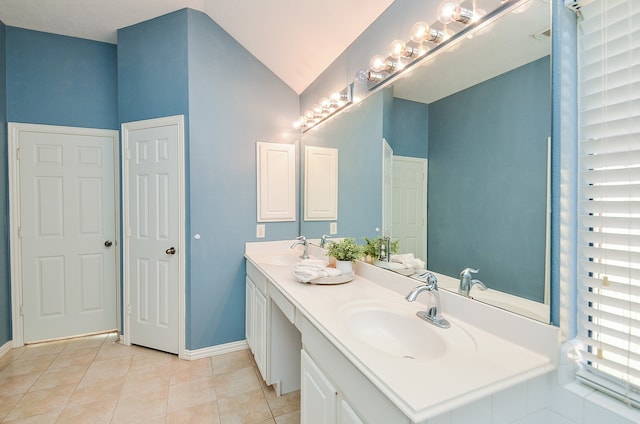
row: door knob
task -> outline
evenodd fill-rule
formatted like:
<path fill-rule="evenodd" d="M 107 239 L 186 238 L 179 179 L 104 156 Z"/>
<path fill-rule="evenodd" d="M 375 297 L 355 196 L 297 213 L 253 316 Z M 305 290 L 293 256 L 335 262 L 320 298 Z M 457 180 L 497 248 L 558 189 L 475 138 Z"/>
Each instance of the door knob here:
<path fill-rule="evenodd" d="M 104 246 L 107 247 L 111 247 L 113 243 L 111 242 L 113 241 L 108 240 L 104 242 Z"/>
<path fill-rule="evenodd" d="M 171 247 L 169 248 L 164 252 L 168 255 L 174 255 L 176 251 L 174 247 Z"/>

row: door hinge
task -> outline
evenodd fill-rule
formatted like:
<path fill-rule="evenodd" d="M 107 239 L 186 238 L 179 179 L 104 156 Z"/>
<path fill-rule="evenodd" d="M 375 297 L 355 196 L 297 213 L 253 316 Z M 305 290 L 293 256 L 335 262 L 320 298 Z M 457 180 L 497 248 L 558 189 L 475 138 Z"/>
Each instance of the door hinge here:
<path fill-rule="evenodd" d="M 127 315 L 130 315 L 131 313 L 131 305 L 127 305 L 126 310 Z"/>
<path fill-rule="evenodd" d="M 20 148 L 16 148 L 16 159 L 19 160 L 20 160 Z"/>
<path fill-rule="evenodd" d="M 125 152 L 125 158 L 126 160 L 130 160 L 131 156 L 130 151 L 128 148 Z"/>
<path fill-rule="evenodd" d="M 21 239 L 22 239 L 22 231 L 21 227 L 18 227 L 17 234 L 18 232 L 18 238 Z"/>
<path fill-rule="evenodd" d="M 23 305 L 20 305 L 20 309 L 19 312 L 21 316 L 24 316 Z"/>

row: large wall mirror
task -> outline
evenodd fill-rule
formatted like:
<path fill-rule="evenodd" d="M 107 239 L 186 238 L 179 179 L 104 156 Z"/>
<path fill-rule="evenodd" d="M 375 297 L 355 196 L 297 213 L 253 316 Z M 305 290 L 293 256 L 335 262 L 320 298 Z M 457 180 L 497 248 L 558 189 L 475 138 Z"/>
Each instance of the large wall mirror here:
<path fill-rule="evenodd" d="M 507 299 L 520 299 L 542 305 L 536 318 L 548 322 L 548 185 L 549 139 L 551 132 L 550 5 L 542 0 L 532 0 L 497 19 L 490 27 L 440 52 L 431 59 L 413 67 L 410 73 L 373 93 L 326 122 L 304 133 L 302 145 L 339 148 L 338 237 L 371 238 L 390 230 L 392 238 L 400 242 L 400 253 L 423 252 L 427 269 L 457 278 L 464 267 L 479 268 L 478 278 L 494 291 L 508 294 Z M 385 142 L 393 149 L 393 187 L 390 204 L 385 205 L 383 165 Z M 329 231 L 329 222 L 301 221 L 301 233 L 310 238 L 318 238 Z M 499 299 L 500 306 L 511 310 L 509 303 Z M 421 177 L 421 168 L 426 170 L 425 178 Z"/>

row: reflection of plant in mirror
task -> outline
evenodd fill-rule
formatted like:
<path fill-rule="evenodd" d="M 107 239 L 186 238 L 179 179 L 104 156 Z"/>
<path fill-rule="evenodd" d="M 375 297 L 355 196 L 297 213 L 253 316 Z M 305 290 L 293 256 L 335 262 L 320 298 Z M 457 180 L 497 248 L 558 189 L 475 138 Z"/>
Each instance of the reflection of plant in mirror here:
<path fill-rule="evenodd" d="M 380 244 L 384 242 L 384 236 L 379 236 L 372 239 L 366 238 L 368 237 L 363 237 L 366 243 L 364 247 L 364 256 L 370 256 L 376 258 L 380 255 Z M 399 240 L 394 241 L 390 242 L 390 253 L 397 253 L 398 249 Z"/>
<path fill-rule="evenodd" d="M 355 238 L 345 238 L 339 242 L 333 242 L 329 244 L 328 249 L 328 255 L 333 257 L 339 261 L 352 261 L 356 260 L 360 258 L 364 255 L 364 246 L 356 244 Z"/>

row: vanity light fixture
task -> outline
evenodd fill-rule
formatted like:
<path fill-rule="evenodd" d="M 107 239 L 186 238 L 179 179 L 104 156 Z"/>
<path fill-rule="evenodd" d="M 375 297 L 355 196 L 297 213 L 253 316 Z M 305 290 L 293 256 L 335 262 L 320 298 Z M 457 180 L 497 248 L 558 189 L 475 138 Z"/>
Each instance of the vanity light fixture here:
<path fill-rule="evenodd" d="M 309 129 L 323 121 L 352 102 L 352 88 L 351 85 L 340 91 L 332 93 L 329 97 L 324 97 L 322 98 L 293 123 L 293 128 L 305 131 Z"/>
<path fill-rule="evenodd" d="M 376 55 L 371 58 L 370 63 L 370 69 L 375 72 L 384 72 L 393 73 L 398 67 L 398 63 L 390 58 L 386 58 L 381 55 Z"/>
<path fill-rule="evenodd" d="M 439 43 L 447 39 L 447 34 L 434 28 L 431 28 L 427 23 L 420 21 L 413 25 L 411 29 L 411 40 L 417 43 L 422 43 L 426 41 L 435 43 Z"/>
<path fill-rule="evenodd" d="M 408 46 L 404 41 L 397 39 L 392 42 L 389 47 L 389 57 L 396 59 L 407 58 L 411 58 L 416 57 L 420 55 L 420 49 L 413 47 Z"/>

